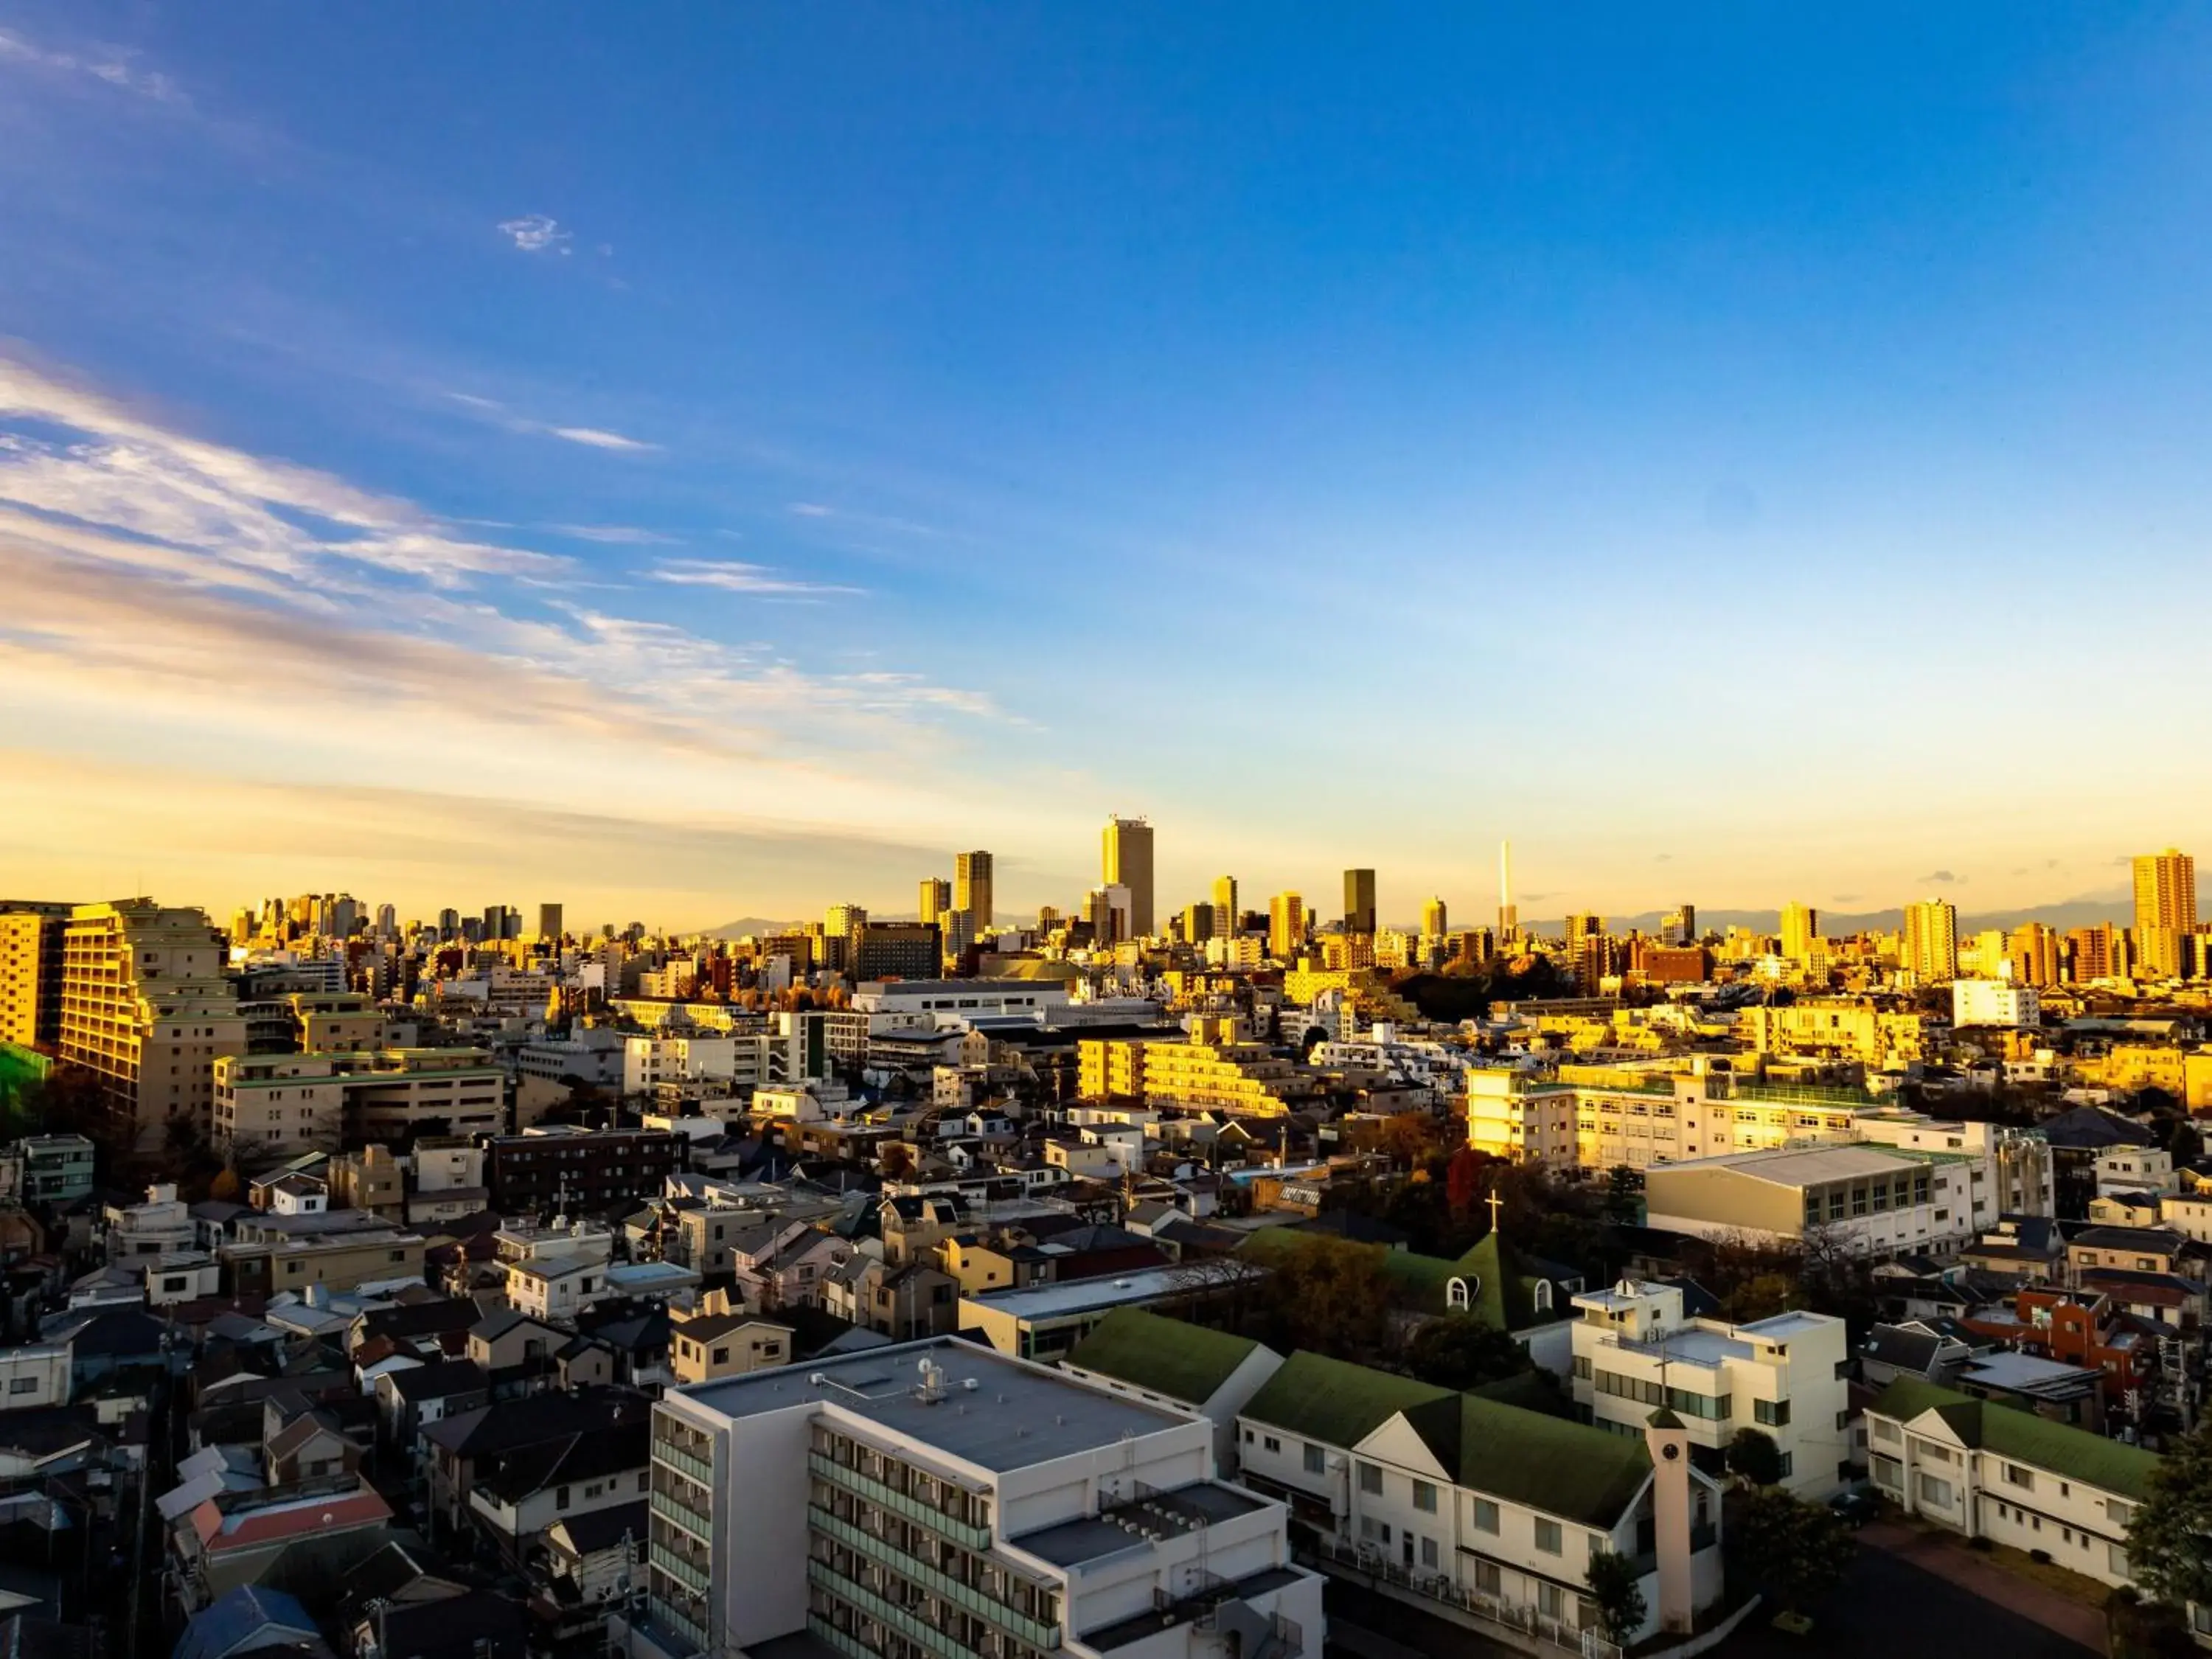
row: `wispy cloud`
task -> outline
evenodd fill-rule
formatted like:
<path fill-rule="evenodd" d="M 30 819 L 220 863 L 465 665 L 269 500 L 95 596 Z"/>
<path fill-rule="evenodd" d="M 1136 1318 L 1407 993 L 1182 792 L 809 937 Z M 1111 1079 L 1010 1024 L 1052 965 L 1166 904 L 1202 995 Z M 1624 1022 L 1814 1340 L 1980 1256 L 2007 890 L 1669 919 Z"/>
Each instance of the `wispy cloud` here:
<path fill-rule="evenodd" d="M 0 29 L 0 66 L 10 66 L 56 76 L 94 81 L 148 101 L 184 109 L 190 101 L 169 75 L 142 67 L 137 54 L 110 46 L 70 51 L 40 46 L 19 33 Z"/>
<path fill-rule="evenodd" d="M 1963 883 L 1966 879 L 1947 868 L 1936 870 L 1917 878 L 1919 883 L 1929 884 L 1953 884 Z"/>
<path fill-rule="evenodd" d="M 932 539 L 942 537 L 945 532 L 927 525 L 899 518 L 850 510 L 816 501 L 795 501 L 788 504 L 786 510 L 793 516 L 808 520 L 826 520 L 867 530 Z"/>
<path fill-rule="evenodd" d="M 555 524 L 544 527 L 562 536 L 592 543 L 615 545 L 665 545 L 677 542 L 677 538 L 641 527 L 617 525 L 592 525 Z"/>
<path fill-rule="evenodd" d="M 515 410 L 498 400 L 475 394 L 449 391 L 444 394 L 448 400 L 494 425 L 519 434 L 550 436 L 586 447 L 616 453 L 652 453 L 661 447 L 605 428 L 558 424 L 537 419 Z"/>
<path fill-rule="evenodd" d="M 555 252 L 564 257 L 570 253 L 573 234 L 561 228 L 556 219 L 541 214 L 531 214 L 498 222 L 497 230 L 510 239 L 514 248 L 528 253 Z"/>
<path fill-rule="evenodd" d="M 606 429 L 584 427 L 554 427 L 548 428 L 552 435 L 573 443 L 595 448 L 621 452 L 642 452 L 654 450 L 658 446 Z"/>
<path fill-rule="evenodd" d="M 696 560 L 666 560 L 643 574 L 655 580 L 677 585 L 708 586 L 742 593 L 791 596 L 858 595 L 866 590 L 850 586 L 817 583 L 781 575 L 770 568 L 740 562 Z"/>

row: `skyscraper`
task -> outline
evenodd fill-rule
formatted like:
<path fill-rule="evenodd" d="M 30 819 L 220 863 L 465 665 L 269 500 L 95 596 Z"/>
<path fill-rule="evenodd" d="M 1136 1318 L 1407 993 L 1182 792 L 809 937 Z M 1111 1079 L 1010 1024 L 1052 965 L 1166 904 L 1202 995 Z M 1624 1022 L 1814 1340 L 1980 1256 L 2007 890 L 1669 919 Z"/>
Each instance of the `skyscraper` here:
<path fill-rule="evenodd" d="M 953 908 L 951 884 L 941 878 L 925 878 L 919 884 L 919 921 L 925 924 L 938 923 L 945 911 Z"/>
<path fill-rule="evenodd" d="M 2174 977 L 2184 972 L 2181 939 L 2194 931 L 2197 920 L 2193 857 L 2172 848 L 2132 859 L 2136 944 L 2142 970 L 2148 975 Z"/>
<path fill-rule="evenodd" d="M 564 937 L 564 907 L 559 902 L 541 902 L 539 906 L 537 936 L 540 940 L 556 943 Z"/>
<path fill-rule="evenodd" d="M 1958 965 L 1955 907 L 1948 902 L 1933 898 L 1906 906 L 1901 967 L 1920 984 L 1942 983 L 1956 979 Z"/>
<path fill-rule="evenodd" d="M 1270 903 L 1269 950 L 1271 956 L 1284 961 L 1289 961 L 1304 939 L 1306 930 L 1306 915 L 1301 896 L 1295 892 L 1285 891 L 1274 896 Z"/>
<path fill-rule="evenodd" d="M 1513 896 L 1511 843 L 1508 840 L 1501 842 L 1499 857 L 1499 891 L 1498 921 L 1498 937 L 1501 944 L 1513 941 L 1518 935 L 1517 910 Z"/>
<path fill-rule="evenodd" d="M 2008 939 L 2006 951 L 2009 977 L 2019 983 L 2045 988 L 2060 983 L 2063 943 L 2058 934 L 2045 924 L 2030 921 L 2014 930 Z"/>
<path fill-rule="evenodd" d="M 1224 875 L 1217 878 L 1213 884 L 1212 905 L 1213 934 L 1219 937 L 1234 938 L 1240 924 L 1237 884 L 1234 877 Z"/>
<path fill-rule="evenodd" d="M 1375 870 L 1368 869 L 1346 869 L 1344 873 L 1344 928 L 1347 934 L 1371 936 L 1376 930 L 1376 888 Z"/>
<path fill-rule="evenodd" d="M 1802 964 L 1809 963 L 1820 938 L 1817 910 L 1801 902 L 1792 902 L 1783 908 L 1780 918 L 1781 954 L 1786 959 Z"/>
<path fill-rule="evenodd" d="M 970 927 L 978 933 L 991 927 L 993 920 L 993 854 L 986 850 L 957 854 L 954 883 L 954 908 L 967 914 Z"/>
<path fill-rule="evenodd" d="M 1128 926 L 1131 938 L 1149 938 L 1154 931 L 1154 871 L 1153 830 L 1146 818 L 1109 817 L 1103 833 L 1103 883 L 1108 887 L 1120 886 L 1128 890 Z"/>
<path fill-rule="evenodd" d="M 1448 931 L 1448 914 L 1445 902 L 1438 896 L 1425 901 L 1422 910 L 1421 935 L 1425 939 L 1440 939 Z"/>
<path fill-rule="evenodd" d="M 1693 904 L 1683 902 L 1662 918 L 1661 927 L 1662 940 L 1664 945 L 1679 947 L 1695 944 L 1698 938 L 1696 911 Z"/>
<path fill-rule="evenodd" d="M 54 1042 L 60 1030 L 65 923 L 72 907 L 63 903 L 0 902 L 0 1041 L 24 1046 Z"/>

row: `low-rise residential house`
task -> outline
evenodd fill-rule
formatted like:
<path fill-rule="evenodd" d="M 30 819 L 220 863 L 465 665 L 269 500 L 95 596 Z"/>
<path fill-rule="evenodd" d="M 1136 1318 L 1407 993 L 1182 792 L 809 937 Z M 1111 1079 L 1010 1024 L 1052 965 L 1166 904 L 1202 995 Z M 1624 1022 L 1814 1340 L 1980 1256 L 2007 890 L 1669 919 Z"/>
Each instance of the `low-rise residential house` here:
<path fill-rule="evenodd" d="M 218 1494 L 202 1502 L 171 1529 L 172 1579 L 180 1607 L 188 1613 L 199 1610 L 224 1592 L 259 1581 L 289 1548 L 307 1538 L 326 1540 L 342 1534 L 368 1533 L 381 1535 L 389 1527 L 392 1513 L 383 1499 L 352 1477 L 339 1477 L 295 1486 Z"/>
<path fill-rule="evenodd" d="M 487 1373 L 540 1361 L 550 1369 L 554 1356 L 572 1339 L 573 1332 L 512 1307 L 489 1315 L 471 1326 L 467 1335 L 467 1357 Z"/>
<path fill-rule="evenodd" d="M 106 1212 L 106 1255 L 111 1262 L 190 1250 L 196 1245 L 196 1226 L 188 1205 L 179 1200 L 175 1183 L 157 1183 L 148 1188 L 144 1202 L 129 1206 L 111 1206 Z"/>
<path fill-rule="evenodd" d="M 404 1451 L 411 1448 L 422 1426 L 488 1405 L 490 1398 L 489 1378 L 483 1370 L 471 1360 L 461 1359 L 436 1362 L 379 1376 L 376 1385 L 376 1396 L 388 1442 Z"/>
<path fill-rule="evenodd" d="M 958 1284 L 951 1275 L 919 1262 L 896 1267 L 872 1255 L 856 1254 L 830 1271 L 821 1287 L 823 1310 L 856 1326 L 902 1341 L 955 1334 L 960 1296 Z"/>
<path fill-rule="evenodd" d="M 2077 1232 L 2067 1242 L 2065 1254 L 2069 1277 L 2078 1285 L 2085 1273 L 2102 1270 L 2155 1274 L 2173 1274 L 2185 1271 L 2183 1258 L 2191 1243 L 2182 1233 L 2167 1228 L 2142 1229 L 2094 1225 Z"/>
<path fill-rule="evenodd" d="M 473 1514 L 472 1494 L 480 1470 L 505 1467 L 526 1451 L 539 1462 L 561 1454 L 575 1440 L 599 1437 L 646 1419 L 651 1402 L 644 1396 L 624 1389 L 595 1389 L 572 1393 L 544 1393 L 492 1403 L 423 1425 L 420 1436 L 430 1450 L 430 1502 L 437 1509 L 440 1527 L 459 1528 Z"/>
<path fill-rule="evenodd" d="M 1585 1587 L 1592 1555 L 1608 1550 L 1638 1565 L 1648 1615 L 1638 1639 L 1662 1630 L 1683 1630 L 1722 1596 L 1719 1485 L 1693 1466 L 1679 1419 L 1655 1409 L 1642 1437 L 1624 1435 L 1301 1352 L 1286 1360 L 1239 1414 L 1237 1450 L 1244 1484 L 1290 1502 L 1294 1515 L 1322 1534 L 1329 1556 L 1379 1579 L 1572 1644 L 1597 1621 Z"/>
<path fill-rule="evenodd" d="M 64 1406 L 72 1395 L 72 1366 L 70 1346 L 65 1342 L 43 1342 L 0 1349 L 0 1410 L 13 1411 Z"/>
<path fill-rule="evenodd" d="M 1740 1325 L 1716 1318 L 1685 1318 L 1683 1290 L 1674 1285 L 1624 1280 L 1610 1289 L 1574 1297 L 1573 1396 L 1597 1424 L 1626 1436 L 1638 1433 L 1655 1409 L 1664 1407 L 1684 1419 L 1689 1440 L 1709 1470 L 1717 1473 L 1727 1446 L 1739 1430 L 1750 1426 L 1771 1437 L 1782 1454 L 1785 1486 L 1802 1497 L 1820 1498 L 1837 1491 L 1849 1476 L 1848 1381 L 1852 1362 L 1844 1320 L 1798 1310 Z"/>
<path fill-rule="evenodd" d="M 739 1259 L 739 1253 L 732 1248 L 734 1284 L 747 1302 L 765 1310 L 822 1306 L 823 1281 L 830 1272 L 851 1259 L 856 1249 L 851 1241 L 838 1235 L 805 1227 L 764 1254 Z"/>
<path fill-rule="evenodd" d="M 1869 1388 L 1880 1389 L 1903 1376 L 1936 1382 L 1947 1382 L 1974 1352 L 1971 1345 L 1917 1320 L 1901 1323 L 1875 1325 L 1858 1350 L 1859 1377 Z"/>
<path fill-rule="evenodd" d="M 2101 1433 L 2105 1419 L 2102 1375 L 2099 1370 L 2023 1352 L 2002 1350 L 1972 1358 L 1946 1384 L 1970 1397 L 1991 1401 Z"/>
<path fill-rule="evenodd" d="M 690 1384 L 789 1364 L 793 1357 L 794 1328 L 738 1310 L 730 1310 L 725 1298 L 709 1297 L 719 1305 L 672 1325 L 668 1353 L 676 1382 Z"/>
<path fill-rule="evenodd" d="M 1871 1474 L 1875 1490 L 1911 1514 L 1956 1532 L 2047 1556 L 2062 1566 L 2107 1585 L 2130 1584 L 2125 1530 L 2160 1460 L 2149 1452 L 2041 1416 L 1914 1379 L 1893 1382 L 1866 1411 Z"/>
<path fill-rule="evenodd" d="M 480 1459 L 469 1498 L 477 1528 L 510 1566 L 522 1564 L 526 1551 L 548 1528 L 573 1516 L 629 1504 L 644 1498 L 649 1487 L 648 1415 L 641 1409 L 619 1422 L 495 1453 Z"/>

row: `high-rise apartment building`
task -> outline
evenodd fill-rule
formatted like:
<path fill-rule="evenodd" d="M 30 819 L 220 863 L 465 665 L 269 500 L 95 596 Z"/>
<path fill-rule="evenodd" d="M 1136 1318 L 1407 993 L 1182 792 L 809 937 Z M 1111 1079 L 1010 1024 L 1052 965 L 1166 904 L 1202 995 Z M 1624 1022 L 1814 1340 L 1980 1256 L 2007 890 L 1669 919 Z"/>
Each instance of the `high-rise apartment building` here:
<path fill-rule="evenodd" d="M 1793 901 L 1783 908 L 1780 917 L 1781 955 L 1789 961 L 1802 965 L 1810 963 L 1820 941 L 1817 908 Z"/>
<path fill-rule="evenodd" d="M 1209 902 L 1199 902 L 1185 907 L 1181 918 L 1182 935 L 1186 943 L 1201 943 L 1213 937 L 1215 933 L 1215 907 Z"/>
<path fill-rule="evenodd" d="M 2040 922 L 2028 922 L 2014 930 L 2007 939 L 2006 951 L 2008 977 L 2017 983 L 2041 988 L 2059 984 L 2064 952 L 2063 940 L 2055 930 Z"/>
<path fill-rule="evenodd" d="M 953 903 L 955 908 L 968 914 L 971 934 L 989 928 L 993 921 L 993 854 L 986 850 L 956 854 Z"/>
<path fill-rule="evenodd" d="M 2132 860 L 2136 948 L 2142 972 L 2154 976 L 2177 977 L 2185 972 L 2183 939 L 2195 931 L 2198 916 L 2194 882 L 2194 862 L 2192 857 L 2170 847 L 2162 852 L 2135 857 Z"/>
<path fill-rule="evenodd" d="M 59 1053 L 64 1061 L 86 1068 L 101 1079 L 108 1106 L 103 1131 L 120 1150 L 150 1153 L 162 1149 L 169 1122 L 180 1121 L 204 1134 L 211 1120 L 215 1060 L 246 1052 L 246 1022 L 224 967 L 228 945 L 202 909 L 162 908 L 147 897 L 76 907 L 64 930 Z"/>
<path fill-rule="evenodd" d="M 1116 817 L 1109 819 L 1103 834 L 1103 884 L 1109 889 L 1117 886 L 1127 889 L 1129 938 L 1149 938 L 1155 929 L 1153 829 L 1145 818 L 1125 819 Z"/>
<path fill-rule="evenodd" d="M 1432 896 L 1424 903 L 1421 918 L 1421 937 L 1425 940 L 1441 939 L 1448 932 L 1448 913 L 1445 902 L 1440 896 Z"/>
<path fill-rule="evenodd" d="M 1566 955 L 1570 962 L 1579 961 L 1584 940 L 1605 936 L 1604 917 L 1593 913 L 1573 913 L 1567 915 L 1565 923 L 1565 940 Z"/>
<path fill-rule="evenodd" d="M 556 902 L 541 902 L 538 907 L 537 938 L 542 941 L 557 943 L 564 937 L 564 911 L 562 904 Z"/>
<path fill-rule="evenodd" d="M 1947 901 L 1932 898 L 1906 906 L 1900 968 L 1911 975 L 1916 982 L 1923 985 L 1948 982 L 1958 976 L 1957 915 L 1955 906 Z"/>
<path fill-rule="evenodd" d="M 0 901 L 0 1042 L 50 1046 L 58 1039 L 61 1013 L 64 921 L 74 907 L 58 902 Z"/>
<path fill-rule="evenodd" d="M 953 908 L 951 884 L 943 878 L 925 878 L 919 884 L 918 920 L 924 924 L 939 923 L 945 913 Z"/>
<path fill-rule="evenodd" d="M 1344 873 L 1344 928 L 1346 934 L 1372 936 L 1377 930 L 1376 882 L 1375 870 L 1370 869 L 1347 869 Z"/>
<path fill-rule="evenodd" d="M 1686 902 L 1662 916 L 1660 930 L 1661 942 L 1667 946 L 1679 947 L 1694 945 L 1698 939 L 1695 906 Z"/>
<path fill-rule="evenodd" d="M 1225 875 L 1217 878 L 1213 884 L 1212 907 L 1214 935 L 1225 938 L 1235 938 L 1239 927 L 1238 889 L 1236 878 Z"/>
<path fill-rule="evenodd" d="M 1269 951 L 1272 957 L 1287 963 L 1304 942 L 1306 935 L 1306 913 L 1300 894 L 1287 891 L 1275 895 L 1270 903 Z"/>
<path fill-rule="evenodd" d="M 2073 930 L 2066 936 L 2072 955 L 2072 979 L 2078 983 L 2130 976 L 2135 963 L 2127 930 L 2113 928 L 2109 923 L 2100 923 L 2087 928 Z"/>

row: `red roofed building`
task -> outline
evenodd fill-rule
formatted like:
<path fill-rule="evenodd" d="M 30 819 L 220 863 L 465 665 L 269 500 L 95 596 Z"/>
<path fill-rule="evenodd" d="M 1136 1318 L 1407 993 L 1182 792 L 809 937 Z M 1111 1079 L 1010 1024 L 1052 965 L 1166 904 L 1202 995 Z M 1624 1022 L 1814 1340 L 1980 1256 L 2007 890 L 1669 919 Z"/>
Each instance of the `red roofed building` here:
<path fill-rule="evenodd" d="M 195 1612 L 232 1589 L 258 1582 L 289 1547 L 300 1540 L 388 1527 L 393 1515 L 383 1498 L 349 1475 L 300 1483 L 294 1486 L 222 1493 L 204 1501 L 173 1523 L 170 1542 L 180 1595 L 187 1613 Z"/>

